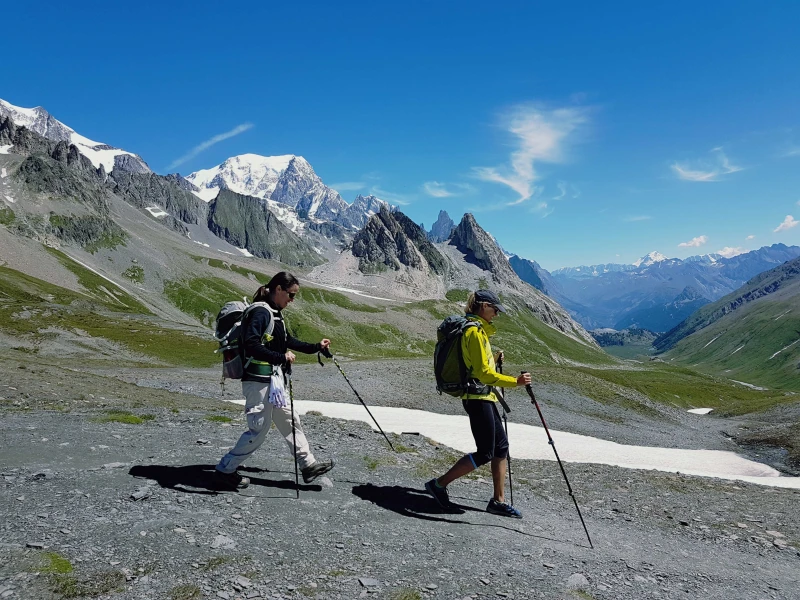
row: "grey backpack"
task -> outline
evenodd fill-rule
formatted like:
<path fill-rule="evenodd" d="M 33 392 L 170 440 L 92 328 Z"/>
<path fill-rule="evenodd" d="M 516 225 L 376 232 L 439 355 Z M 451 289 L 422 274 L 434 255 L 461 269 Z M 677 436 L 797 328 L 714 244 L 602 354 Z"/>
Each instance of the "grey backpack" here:
<path fill-rule="evenodd" d="M 233 301 L 225 303 L 219 312 L 216 319 L 215 335 L 220 347 L 214 351 L 222 354 L 223 367 L 222 372 L 223 383 L 226 378 L 231 379 L 241 379 L 245 369 L 250 359 L 244 357 L 244 350 L 241 338 L 244 329 L 243 325 L 247 316 L 253 308 L 258 307 L 266 308 L 272 312 L 268 304 L 264 302 L 257 302 L 249 305 L 246 301 Z M 270 319 L 266 334 L 271 334 L 274 327 L 274 319 Z"/>

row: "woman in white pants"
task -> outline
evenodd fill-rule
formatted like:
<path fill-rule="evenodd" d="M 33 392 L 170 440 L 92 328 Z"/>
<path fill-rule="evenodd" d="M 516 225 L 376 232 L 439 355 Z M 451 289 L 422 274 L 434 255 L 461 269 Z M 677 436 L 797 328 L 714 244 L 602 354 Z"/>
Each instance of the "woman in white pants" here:
<path fill-rule="evenodd" d="M 242 380 L 242 388 L 246 400 L 245 409 L 248 428 L 241 436 L 236 445 L 220 461 L 215 470 L 216 486 L 226 489 L 243 489 L 249 485 L 249 479 L 238 474 L 237 469 L 263 442 L 273 422 L 287 443 L 301 470 L 304 482 L 309 483 L 335 466 L 332 460 L 318 461 L 313 455 L 297 414 L 292 415 L 291 406 L 287 401 L 288 394 L 270 394 L 273 377 L 281 377 L 285 384 L 295 358 L 294 351 L 312 354 L 330 346 L 330 339 L 323 339 L 316 344 L 300 341 L 289 335 L 281 311 L 292 302 L 299 290 L 299 281 L 289 272 L 279 272 L 256 291 L 252 301 L 266 304 L 250 308 L 245 315 L 240 346 L 245 370 Z"/>

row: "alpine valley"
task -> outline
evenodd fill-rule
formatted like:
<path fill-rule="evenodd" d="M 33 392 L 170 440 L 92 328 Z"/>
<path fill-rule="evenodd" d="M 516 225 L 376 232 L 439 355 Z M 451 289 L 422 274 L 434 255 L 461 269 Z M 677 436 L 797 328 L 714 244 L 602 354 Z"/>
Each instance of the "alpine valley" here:
<path fill-rule="evenodd" d="M 454 220 L 443 210 L 428 231 L 399 209 L 372 195 L 346 199 L 326 185 L 303 156 L 241 154 L 203 171 L 156 174 L 143 156 L 90 140 L 40 108 L 25 109 L 0 101 L 0 596 L 30 598 L 789 598 L 796 587 L 800 528 L 790 509 L 796 505 L 796 475 L 800 475 L 800 247 L 772 246 L 730 258 L 708 255 L 677 261 L 653 252 L 633 265 L 596 265 L 547 272 L 533 259 L 509 255 L 471 213 Z M 246 298 L 280 269 L 298 275 L 302 289 L 283 315 L 299 340 L 331 339 L 335 365 L 300 354 L 289 387 L 291 403 L 317 401 L 301 415 L 316 453 L 336 457 L 336 470 L 312 485 L 297 485 L 283 439 L 274 433 L 245 469 L 252 482 L 248 491 L 224 494 L 203 483 L 245 425 L 237 386 L 219 386 L 220 360 L 212 330 L 219 308 L 227 301 Z M 484 511 L 489 483 L 484 469 L 452 485 L 459 512 L 445 515 L 421 489 L 460 457 L 455 430 L 469 435 L 461 401 L 437 393 L 431 365 L 438 324 L 461 311 L 471 289 L 490 288 L 498 293 L 511 314 L 498 316 L 492 348 L 503 351 L 505 374 L 527 369 L 579 493 L 568 492 L 523 389 L 508 388 L 510 453 L 515 456 L 511 495 L 526 519 L 510 524 Z M 357 420 L 367 413 L 356 405 L 352 390 L 389 418 L 413 412 L 425 427 L 447 416 L 442 440 L 396 421 L 385 439 Z M 641 457 L 693 452 L 711 471 L 675 474 L 674 464 L 651 468 Z M 535 448 L 534 433 L 548 458 L 516 458 L 515 449 Z M 573 509 L 579 503 L 596 544 L 589 548 Z M 736 460 L 748 472 L 718 475 L 718 463 Z M 602 443 L 611 457 L 570 453 Z M 359 417 L 335 418 L 321 411 L 358 409 Z M 616 462 L 615 454 L 633 451 L 631 463 Z"/>

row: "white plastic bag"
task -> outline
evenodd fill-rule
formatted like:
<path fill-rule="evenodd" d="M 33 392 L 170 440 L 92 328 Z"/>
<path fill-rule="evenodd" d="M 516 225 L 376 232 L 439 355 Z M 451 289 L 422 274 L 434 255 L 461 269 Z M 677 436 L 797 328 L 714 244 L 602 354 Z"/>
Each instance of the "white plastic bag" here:
<path fill-rule="evenodd" d="M 274 407 L 283 408 L 287 406 L 289 401 L 288 393 L 285 387 L 282 369 L 280 366 L 274 366 L 270 384 L 269 401 Z"/>

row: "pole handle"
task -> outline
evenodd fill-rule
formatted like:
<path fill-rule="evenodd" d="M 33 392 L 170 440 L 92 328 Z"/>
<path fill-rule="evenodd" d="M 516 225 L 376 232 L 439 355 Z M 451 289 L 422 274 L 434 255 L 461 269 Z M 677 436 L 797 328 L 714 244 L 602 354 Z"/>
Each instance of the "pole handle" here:
<path fill-rule="evenodd" d="M 536 399 L 534 393 L 532 389 L 531 384 L 527 384 L 525 387 L 526 391 L 530 397 L 531 401 L 534 405 L 536 403 Z M 526 371 L 520 371 L 523 375 L 529 373 Z"/>

